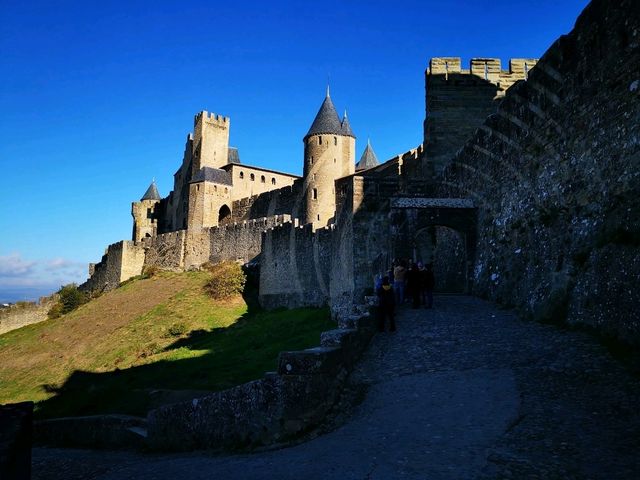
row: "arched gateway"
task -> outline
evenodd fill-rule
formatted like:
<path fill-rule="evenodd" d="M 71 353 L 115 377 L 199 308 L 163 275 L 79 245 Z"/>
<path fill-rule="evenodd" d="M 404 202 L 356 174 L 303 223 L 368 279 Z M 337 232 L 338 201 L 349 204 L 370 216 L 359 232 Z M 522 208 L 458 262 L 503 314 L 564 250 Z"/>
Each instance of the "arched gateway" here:
<path fill-rule="evenodd" d="M 476 211 L 471 200 L 465 199 L 443 199 L 398 197 L 391 199 L 390 208 L 392 258 L 406 258 L 433 264 L 437 279 L 436 291 L 448 293 L 469 293 L 471 286 L 471 277 L 475 253 L 476 233 Z"/>

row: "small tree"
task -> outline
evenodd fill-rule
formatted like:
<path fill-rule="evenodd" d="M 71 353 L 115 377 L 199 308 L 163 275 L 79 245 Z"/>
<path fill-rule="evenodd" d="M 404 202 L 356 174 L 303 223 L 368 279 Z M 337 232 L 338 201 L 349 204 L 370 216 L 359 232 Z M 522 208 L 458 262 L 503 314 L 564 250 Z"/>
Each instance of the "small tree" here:
<path fill-rule="evenodd" d="M 83 304 L 89 301 L 90 297 L 86 292 L 80 291 L 75 283 L 72 283 L 61 287 L 57 294 L 59 298 L 57 303 L 51 308 L 48 314 L 49 318 L 57 318 L 74 310 Z"/>
<path fill-rule="evenodd" d="M 211 297 L 217 300 L 225 299 L 242 294 L 246 282 L 246 278 L 241 266 L 237 263 L 232 261 L 226 261 L 214 265 L 208 264 L 203 266 L 206 270 L 210 272 L 211 276 L 210 280 L 206 283 L 205 288 Z"/>

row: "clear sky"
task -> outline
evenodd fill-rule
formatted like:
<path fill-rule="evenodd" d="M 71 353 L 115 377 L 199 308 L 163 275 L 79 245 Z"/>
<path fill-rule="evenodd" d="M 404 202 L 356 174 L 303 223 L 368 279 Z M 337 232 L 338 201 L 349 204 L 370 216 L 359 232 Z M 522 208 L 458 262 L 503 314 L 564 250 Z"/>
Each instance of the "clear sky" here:
<path fill-rule="evenodd" d="M 0 157 L 2 181 L 0 185 L 0 301 L 30 298 L 56 289 L 63 283 L 84 281 L 88 262 L 98 262 L 107 244 L 131 237 L 130 202 L 139 199 L 155 176 L 161 195 L 168 195 L 196 112 L 204 109 L 231 117 L 231 145 L 238 147 L 243 162 L 299 174 L 302 168 L 302 140 L 322 101 L 329 77 L 333 101 L 341 112 L 345 107 L 357 138 L 358 158 L 369 136 L 380 161 L 419 145 L 424 117 L 424 71 L 431 56 L 460 56 L 467 65 L 470 57 L 501 57 L 505 68 L 510 57 L 539 57 L 558 36 L 569 32 L 587 0 L 409 0 L 248 1 L 54 1 L 0 1 Z"/>

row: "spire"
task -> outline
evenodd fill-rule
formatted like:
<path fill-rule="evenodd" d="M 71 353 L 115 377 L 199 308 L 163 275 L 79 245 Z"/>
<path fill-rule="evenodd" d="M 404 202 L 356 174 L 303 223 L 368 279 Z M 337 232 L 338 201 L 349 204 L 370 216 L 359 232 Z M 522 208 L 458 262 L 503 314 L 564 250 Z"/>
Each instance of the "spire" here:
<path fill-rule="evenodd" d="M 354 138 L 356 137 L 351 129 L 349 121 L 348 120 L 347 111 L 345 108 L 343 119 L 341 123 L 341 135 L 346 136 L 350 136 Z"/>
<path fill-rule="evenodd" d="M 162 199 L 159 193 L 155 183 L 155 179 L 153 179 L 152 182 L 141 199 L 141 201 L 150 200 L 158 201 Z"/>
<path fill-rule="evenodd" d="M 367 145 L 359 161 L 356 165 L 356 171 L 359 171 L 369 169 L 379 165 L 380 164 L 374 151 L 371 145 L 370 140 L 368 140 Z"/>
<path fill-rule="evenodd" d="M 327 83 L 326 94 L 326 98 L 329 98 L 330 96 L 330 87 L 329 83 Z"/>
<path fill-rule="evenodd" d="M 334 106 L 329 95 L 329 88 L 327 88 L 327 94 L 307 134 L 306 134 L 305 139 L 311 135 L 324 134 L 330 134 L 341 135 L 342 125 Z"/>

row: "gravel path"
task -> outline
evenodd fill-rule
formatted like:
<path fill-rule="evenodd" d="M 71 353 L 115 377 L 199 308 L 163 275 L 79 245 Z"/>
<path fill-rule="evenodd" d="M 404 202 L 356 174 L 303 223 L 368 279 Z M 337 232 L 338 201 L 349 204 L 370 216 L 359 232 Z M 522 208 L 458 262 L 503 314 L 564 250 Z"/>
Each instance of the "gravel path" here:
<path fill-rule="evenodd" d="M 212 456 L 203 453 L 159 456 L 133 453 L 51 449 L 34 449 L 34 479 L 204 479 L 503 479 L 640 479 L 640 379 L 632 376 L 589 336 L 519 320 L 513 313 L 472 297 L 437 297 L 435 310 L 402 310 L 398 320 L 398 332 L 378 334 L 349 379 L 354 390 L 366 385 L 367 394 L 344 424 L 334 430 L 302 444 L 283 449 L 239 456 Z"/>

